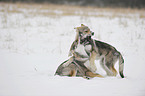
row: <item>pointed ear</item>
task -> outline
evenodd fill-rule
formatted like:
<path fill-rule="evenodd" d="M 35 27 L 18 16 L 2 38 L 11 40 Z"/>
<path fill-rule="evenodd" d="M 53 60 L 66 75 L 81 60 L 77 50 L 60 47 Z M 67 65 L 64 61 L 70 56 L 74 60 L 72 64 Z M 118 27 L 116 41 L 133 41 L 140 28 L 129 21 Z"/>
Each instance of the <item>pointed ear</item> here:
<path fill-rule="evenodd" d="M 86 26 L 83 24 L 81 24 L 81 26 Z"/>
<path fill-rule="evenodd" d="M 78 29 L 82 27 L 76 27 L 73 29 Z"/>

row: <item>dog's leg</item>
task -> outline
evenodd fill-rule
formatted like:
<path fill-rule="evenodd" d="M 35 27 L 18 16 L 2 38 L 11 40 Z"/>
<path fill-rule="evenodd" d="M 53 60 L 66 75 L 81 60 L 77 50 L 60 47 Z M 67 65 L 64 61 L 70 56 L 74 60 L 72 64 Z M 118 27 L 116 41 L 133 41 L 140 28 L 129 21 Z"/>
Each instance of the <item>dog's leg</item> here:
<path fill-rule="evenodd" d="M 94 77 L 99 77 L 103 78 L 103 76 L 97 73 L 95 73 L 88 71 L 87 73 L 86 71 L 86 76 L 93 78 Z"/>
<path fill-rule="evenodd" d="M 69 55 L 68 56 L 74 55 L 73 54 L 75 49 L 77 45 L 77 41 L 75 40 L 72 44 L 70 50 L 69 51 Z"/>
<path fill-rule="evenodd" d="M 111 67 L 107 67 L 110 66 L 110 61 L 109 63 L 106 59 L 106 57 L 105 57 L 101 59 L 100 63 L 102 67 L 106 72 L 108 76 L 113 76 L 113 73 L 110 68 Z"/>
<path fill-rule="evenodd" d="M 69 65 L 73 60 L 73 57 L 71 57 L 68 61 L 63 64 L 63 67 L 65 67 Z"/>
<path fill-rule="evenodd" d="M 110 68 L 113 73 L 114 76 L 118 75 L 117 74 L 117 72 L 115 68 L 114 67 L 113 65 L 111 68 Z"/>
<path fill-rule="evenodd" d="M 109 61 L 113 63 L 109 66 L 108 67 L 113 73 L 113 76 L 116 76 L 118 74 L 115 68 L 114 67 L 116 62 L 117 62 L 118 59 L 115 55 L 112 60 L 111 58 L 111 61 Z M 109 68 L 109 67 L 110 67 L 111 68 Z"/>
<path fill-rule="evenodd" d="M 107 68 L 108 69 L 110 70 L 107 71 L 107 75 L 112 76 L 116 76 L 117 74 L 117 72 L 115 68 L 114 67 L 115 63 L 117 62 L 118 58 L 117 56 L 112 54 L 112 52 L 109 53 L 109 54 L 105 56 L 105 62 L 104 63 Z"/>
<path fill-rule="evenodd" d="M 92 51 L 90 55 L 90 61 L 89 59 L 90 63 L 90 68 L 87 69 L 90 69 L 92 72 L 96 72 L 97 69 L 95 63 L 96 58 L 96 54 L 95 51 Z"/>
<path fill-rule="evenodd" d="M 71 70 L 70 74 L 68 75 L 71 77 L 75 77 L 77 72 L 75 71 L 77 70 Z"/>

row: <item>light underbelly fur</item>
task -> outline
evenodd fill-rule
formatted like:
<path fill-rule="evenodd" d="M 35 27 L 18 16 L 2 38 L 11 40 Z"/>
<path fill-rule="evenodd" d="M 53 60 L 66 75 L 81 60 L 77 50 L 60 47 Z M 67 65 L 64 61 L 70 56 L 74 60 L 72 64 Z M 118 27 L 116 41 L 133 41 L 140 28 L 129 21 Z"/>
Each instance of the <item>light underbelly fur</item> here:
<path fill-rule="evenodd" d="M 84 56 L 85 57 L 89 57 L 87 53 L 87 52 L 90 53 L 91 49 L 91 45 L 87 45 L 85 46 L 81 44 L 78 44 L 76 50 L 75 48 L 75 52 L 79 53 L 79 54 Z"/>

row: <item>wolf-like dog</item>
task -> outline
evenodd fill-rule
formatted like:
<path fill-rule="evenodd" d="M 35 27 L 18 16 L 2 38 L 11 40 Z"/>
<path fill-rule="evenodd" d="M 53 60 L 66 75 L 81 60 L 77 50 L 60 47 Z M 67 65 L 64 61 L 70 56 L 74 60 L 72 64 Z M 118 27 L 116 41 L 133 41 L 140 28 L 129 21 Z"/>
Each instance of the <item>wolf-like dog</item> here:
<path fill-rule="evenodd" d="M 91 67 L 88 67 L 89 70 L 93 72 L 96 72 L 97 68 L 96 69 L 95 61 L 96 59 L 100 59 L 100 63 L 102 67 L 106 72 L 108 76 L 116 76 L 117 74 L 117 72 L 115 68 L 114 67 L 114 66 L 118 59 L 119 61 L 119 72 L 121 77 L 124 78 L 123 70 L 124 68 L 124 60 L 120 52 L 116 50 L 116 48 L 106 43 L 96 40 L 92 39 L 91 37 L 94 33 L 86 26 L 82 24 L 81 25 L 80 27 L 76 27 L 75 30 L 76 28 L 76 36 L 75 40 L 72 44 L 69 52 L 69 56 L 70 56 L 74 55 L 73 56 L 77 57 L 78 54 L 85 58 L 89 58 L 90 66 Z"/>
<path fill-rule="evenodd" d="M 87 79 L 95 77 L 104 77 L 99 74 L 94 72 L 93 72 L 84 65 L 87 64 L 89 61 L 89 55 L 88 55 L 83 47 L 86 46 L 86 48 L 89 49 L 89 50 L 87 50 L 88 52 L 90 49 L 88 48 L 91 46 L 88 44 L 92 44 L 90 43 L 91 37 L 92 36 L 88 36 L 88 37 L 81 41 L 80 40 L 81 45 L 77 47 L 75 51 L 73 52 L 73 56 L 69 58 L 69 59 L 64 62 L 58 67 L 56 72 L 55 75 L 66 76 L 70 76 L 70 77 L 74 76 L 83 77 Z M 81 53 L 80 51 L 81 49 Z"/>
<path fill-rule="evenodd" d="M 65 76 L 74 77 L 82 77 L 86 79 L 89 79 L 95 77 L 102 77 L 103 79 L 103 76 L 99 75 L 101 74 L 91 72 L 84 64 L 87 60 L 86 58 L 86 60 L 82 60 L 78 58 L 76 60 L 74 56 L 71 57 L 71 58 L 63 62 L 57 69 L 55 75 Z"/>

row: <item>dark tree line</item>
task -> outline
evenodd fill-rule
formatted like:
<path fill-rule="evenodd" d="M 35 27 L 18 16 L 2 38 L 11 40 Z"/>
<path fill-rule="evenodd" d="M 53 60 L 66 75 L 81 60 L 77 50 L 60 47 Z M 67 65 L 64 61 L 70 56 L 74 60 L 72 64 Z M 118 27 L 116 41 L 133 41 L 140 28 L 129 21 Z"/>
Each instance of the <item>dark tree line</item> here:
<path fill-rule="evenodd" d="M 66 4 L 75 5 L 86 6 L 90 6 L 105 7 L 124 7 L 139 8 L 145 8 L 145 0 L 0 0 L 2 2 L 31 2 L 40 3 L 44 3 L 48 2 L 46 3 L 61 4 Z"/>

